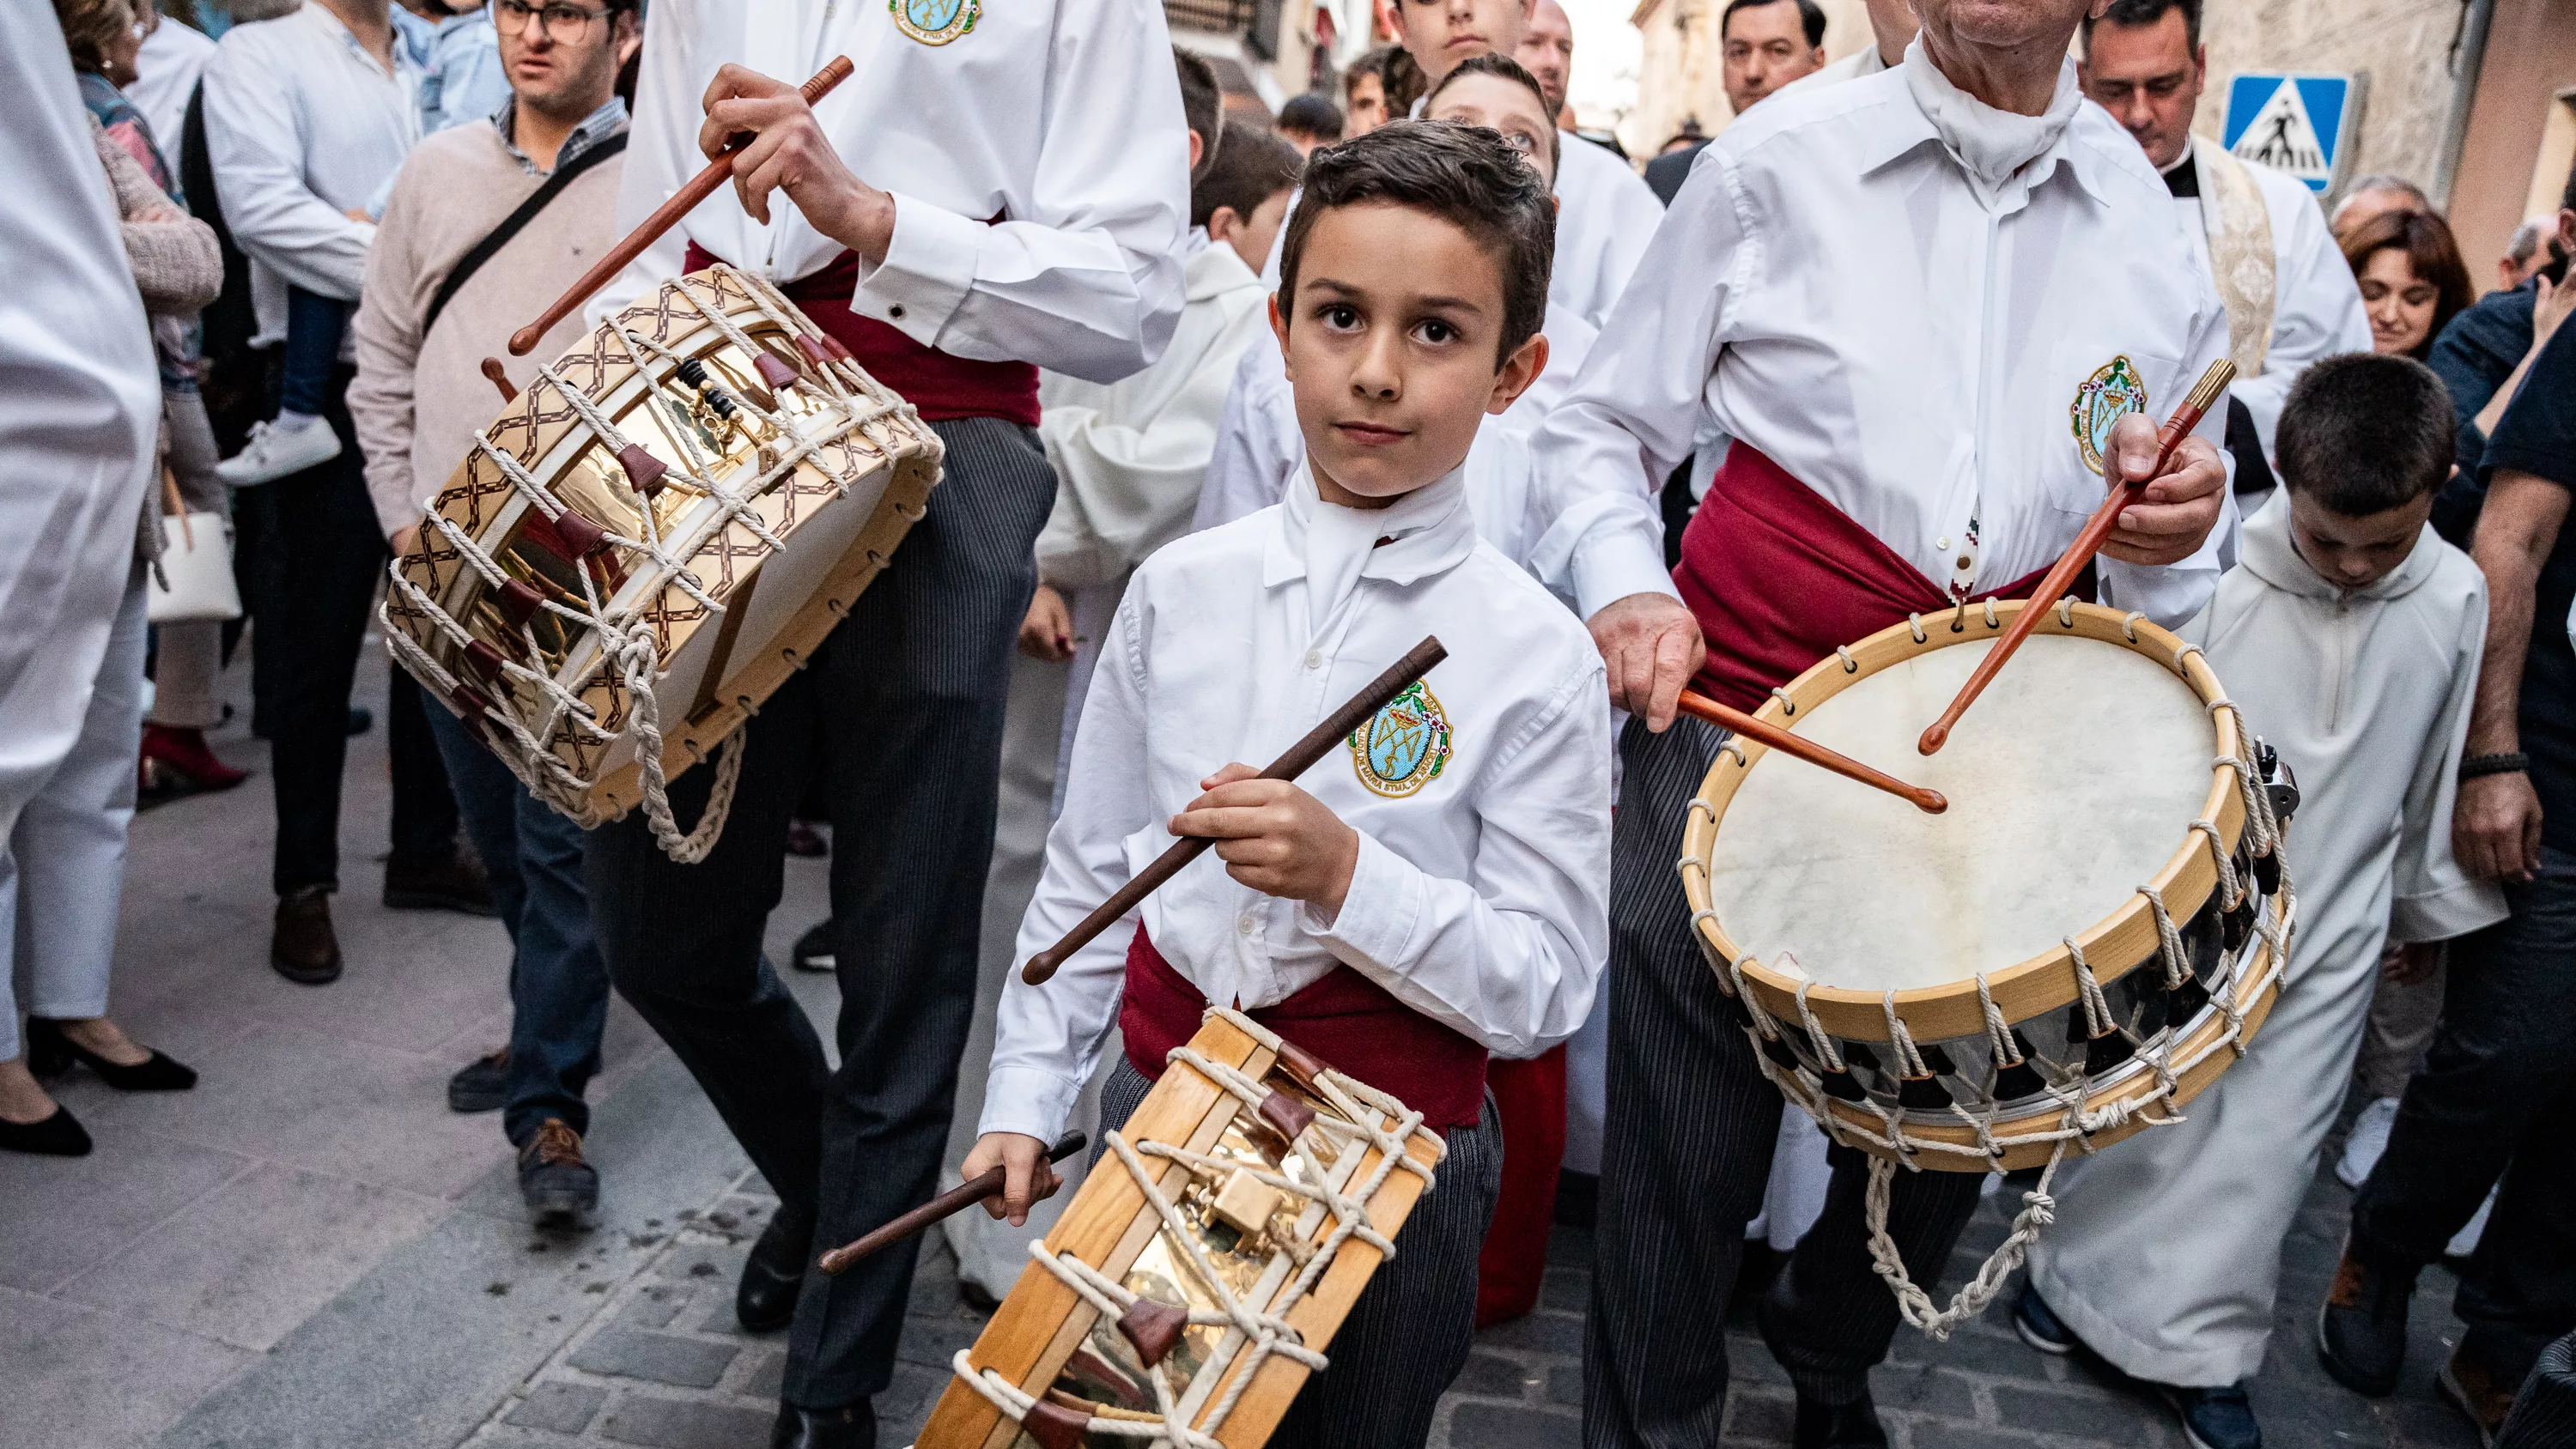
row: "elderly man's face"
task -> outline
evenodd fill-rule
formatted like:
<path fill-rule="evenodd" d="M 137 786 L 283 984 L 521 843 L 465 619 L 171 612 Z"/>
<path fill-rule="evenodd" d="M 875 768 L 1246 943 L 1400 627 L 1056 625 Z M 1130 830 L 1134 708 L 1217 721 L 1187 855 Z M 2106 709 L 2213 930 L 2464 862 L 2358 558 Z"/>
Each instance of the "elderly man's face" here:
<path fill-rule="evenodd" d="M 1913 0 L 1923 27 L 1966 45 L 1989 49 L 2019 49 L 2052 45 L 2063 51 L 2083 17 L 2107 9 L 2109 0 Z"/>

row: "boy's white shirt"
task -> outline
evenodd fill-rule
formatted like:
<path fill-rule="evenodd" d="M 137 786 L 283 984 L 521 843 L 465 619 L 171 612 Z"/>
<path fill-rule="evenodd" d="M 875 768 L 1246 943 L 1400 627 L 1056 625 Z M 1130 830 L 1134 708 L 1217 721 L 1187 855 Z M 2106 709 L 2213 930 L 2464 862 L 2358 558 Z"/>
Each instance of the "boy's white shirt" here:
<path fill-rule="evenodd" d="M 1225 397 L 1223 414 L 1191 528 L 1205 531 L 1280 502 L 1305 455 L 1282 355 L 1276 345 L 1255 345 L 1241 356 Z M 1546 415 L 1568 391 L 1598 335 L 1592 325 L 1551 298 L 1542 329 L 1551 349 L 1541 376 L 1502 414 L 1481 427 L 1465 463 L 1467 489 L 1479 536 L 1526 568 L 1528 555 L 1529 442 Z"/>
<path fill-rule="evenodd" d="M 1211 1001 L 1271 1006 L 1347 963 L 1414 1009 L 1498 1051 L 1523 1056 L 1571 1034 L 1588 1013 L 1606 956 L 1612 750 L 1602 664 L 1581 624 L 1519 568 L 1476 537 L 1461 469 L 1377 512 L 1324 505 L 1302 467 L 1280 506 L 1167 546 L 1138 569 L 1113 623 L 1086 701 L 1043 877 L 1020 930 L 1019 960 L 1050 944 L 1174 841 L 1167 821 L 1201 793 L 1198 781 L 1229 762 L 1265 763 L 1429 633 L 1449 651 L 1424 682 L 1448 722 L 1451 755 L 1436 778 L 1398 799 L 1363 785 L 1350 747 L 1336 747 L 1298 783 L 1361 835 L 1359 860 L 1336 916 L 1238 885 L 1210 851 L 1035 988 L 1011 974 L 1001 1002 L 982 1129 L 1053 1138 L 1091 1071 L 1121 998 L 1125 955 L 1140 923 L 1165 959 Z"/>
<path fill-rule="evenodd" d="M 2507 911 L 2498 885 L 2466 876 L 2452 852 L 2451 833 L 2456 777 L 2485 635 L 2487 591 L 2477 566 L 2426 527 L 2405 562 L 2368 587 L 2347 591 L 2324 580 L 2294 551 L 2287 490 L 2280 490 L 2243 528 L 2243 565 L 2222 578 L 2210 603 L 2183 631 L 2204 653 L 2253 729 L 2282 754 L 2303 783 L 2303 801 L 2291 827 L 2289 860 L 2299 887 L 2300 921 L 2292 957 L 2292 981 L 2321 958 L 2377 960 L 2383 933 L 2405 943 L 2449 939 L 2503 919 Z"/>
<path fill-rule="evenodd" d="M 1247 348 L 1268 343 L 1266 291 L 1230 245 L 1210 244 L 1203 231 L 1192 230 L 1185 267 L 1185 306 L 1169 347 L 1153 367 L 1107 386 L 1052 372 L 1042 375 L 1040 434 L 1060 483 L 1052 513 L 1035 547 L 1040 581 L 1064 590 L 1115 583 L 1157 548 L 1188 530 L 1215 440 L 1235 362 Z"/>

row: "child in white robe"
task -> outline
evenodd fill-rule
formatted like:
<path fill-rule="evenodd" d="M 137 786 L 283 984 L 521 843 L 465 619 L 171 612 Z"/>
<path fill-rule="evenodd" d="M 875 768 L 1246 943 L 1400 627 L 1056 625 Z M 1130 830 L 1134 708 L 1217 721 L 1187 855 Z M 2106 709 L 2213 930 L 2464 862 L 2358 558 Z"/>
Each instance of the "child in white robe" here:
<path fill-rule="evenodd" d="M 2450 471 L 2455 418 L 2432 372 L 2406 358 L 2349 355 L 2318 362 L 2291 389 L 2277 432 L 2283 487 L 2244 527 L 2242 566 L 2223 577 L 2208 607 L 2186 628 L 2247 720 L 2294 771 L 2302 798 L 2286 839 L 2299 910 L 2284 989 L 2245 1057 L 2186 1109 L 2186 1118 L 2080 1161 L 2063 1177 L 2057 1221 L 2039 1240 L 2015 1327 L 2037 1349 L 2065 1354 L 2080 1342 L 2126 1373 L 2159 1387 L 2205 1449 L 2250 1449 L 2261 1440 L 2241 1385 L 2259 1369 L 2273 1323 L 2282 1242 L 2313 1177 L 2365 1023 L 2384 939 L 2421 947 L 2490 925 L 2506 913 L 2499 888 L 2463 872 L 2450 843 L 2455 782 L 2486 630 L 2486 585 L 2476 565 L 2425 525 L 2433 495 Z"/>

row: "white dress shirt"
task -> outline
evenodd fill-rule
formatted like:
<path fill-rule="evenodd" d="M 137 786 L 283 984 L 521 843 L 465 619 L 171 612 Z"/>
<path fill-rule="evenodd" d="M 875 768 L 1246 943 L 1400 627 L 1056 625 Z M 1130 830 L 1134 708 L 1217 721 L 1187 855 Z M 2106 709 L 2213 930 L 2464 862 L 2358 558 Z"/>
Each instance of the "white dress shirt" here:
<path fill-rule="evenodd" d="M 253 266 L 253 297 L 262 345 L 285 337 L 285 285 L 347 301 L 359 297 L 375 225 L 344 214 L 367 205 L 420 139 L 416 71 L 406 49 L 397 42 L 389 72 L 330 11 L 311 3 L 278 19 L 235 26 L 226 32 L 204 72 L 204 114 L 209 156 L 226 224 Z"/>
<path fill-rule="evenodd" d="M 854 174 L 893 195 L 897 217 L 884 263 L 863 270 L 851 310 L 891 325 L 916 342 L 971 361 L 1020 361 L 1103 384 L 1142 370 L 1163 352 L 1183 303 L 1181 245 L 1188 219 L 1187 133 L 1162 9 L 1146 0 L 1080 0 L 984 5 L 972 29 L 943 45 L 922 44 L 896 27 L 889 5 L 850 0 L 655 0 L 646 36 L 618 219 L 621 230 L 638 222 L 707 164 L 698 144 L 703 96 L 721 64 L 732 62 L 795 85 L 841 54 L 855 70 L 815 111 Z M 770 196 L 771 225 L 754 223 L 728 186 L 711 195 L 592 301 L 591 316 L 602 316 L 681 272 L 686 244 L 784 283 L 826 268 L 845 249 L 805 220 L 782 190 Z"/>
<path fill-rule="evenodd" d="M 1662 220 L 1664 208 L 1640 176 L 1616 154 L 1571 132 L 1558 132 L 1559 161 L 1555 187 L 1559 208 L 1550 301 L 1598 330 L 1630 280 Z"/>
<path fill-rule="evenodd" d="M 152 468 L 162 394 L 147 322 L 121 239 L 118 214 L 54 12 L 36 5 L 0 5 L 0 92 L 10 96 L 8 144 L 0 149 L 0 247 L 11 281 L 0 298 L 0 503 L 0 593 L 10 612 L 0 636 L 0 842 L 77 742 L 133 567 L 139 518 Z"/>
<path fill-rule="evenodd" d="M 1574 597 L 1586 618 L 1626 594 L 1674 591 L 1664 563 L 1658 490 L 1706 423 L 1753 445 L 1945 588 L 1978 521 L 1969 582 L 1994 588 L 2045 568 L 2074 538 L 2108 486 L 2079 453 L 2070 412 L 2088 377 L 2125 355 L 2146 384 L 2148 415 L 2160 422 L 2227 345 L 2224 310 L 2176 221 L 2168 192 L 2133 139 L 2077 93 L 2071 60 L 2046 117 L 2011 116 L 1977 104 L 1929 65 L 1918 43 L 1895 71 L 1766 100 L 1706 146 L 1575 386 L 1535 438 L 1532 562 L 1542 580 Z M 2102 560 L 2104 599 L 2177 623 L 2205 602 L 2236 521 L 2226 506 L 2219 526 L 2191 559 L 2162 570 Z M 2225 413 L 2213 407 L 2200 431 L 2215 444 Z"/>
<path fill-rule="evenodd" d="M 1279 503 L 1306 452 L 1281 351 L 1266 340 L 1249 347 L 1235 367 L 1192 527 L 1207 530 Z M 1553 407 L 1569 393 L 1598 334 L 1592 325 L 1551 298 L 1543 326 L 1551 349 L 1543 372 L 1505 412 L 1481 426 L 1465 464 L 1468 491 L 1479 534 L 1516 563 L 1527 565 L 1528 441 Z"/>
<path fill-rule="evenodd" d="M 1888 69 L 1874 38 L 1858 50 L 1780 88 L 1774 95 L 1787 94 L 1802 88 L 1821 88 L 1883 72 Z"/>
<path fill-rule="evenodd" d="M 1019 960 L 1048 945 L 1172 843 L 1167 821 L 1201 793 L 1198 781 L 1229 762 L 1266 763 L 1429 633 L 1449 651 L 1424 681 L 1449 726 L 1449 758 L 1436 776 L 1399 798 L 1362 784 L 1350 747 L 1337 746 L 1298 783 L 1360 834 L 1359 861 L 1337 915 L 1236 884 L 1213 851 L 1192 863 L 1141 905 L 1141 923 L 1162 956 L 1212 1002 L 1268 1007 L 1347 964 L 1412 1008 L 1503 1054 L 1528 1055 L 1572 1033 L 1588 1012 L 1607 953 L 1611 743 L 1601 662 L 1584 628 L 1519 569 L 1476 538 L 1457 473 L 1373 512 L 1323 505 L 1303 470 L 1282 506 L 1167 546 L 1140 567 L 1120 607 L 1088 696 L 1042 878 L 1019 934 Z M 1029 987 L 1013 972 L 1004 990 L 981 1129 L 1054 1138 L 1093 1066 L 1119 1003 L 1133 922 L 1120 921 L 1065 963 L 1048 985 Z"/>
<path fill-rule="evenodd" d="M 142 42 L 135 61 L 136 80 L 121 89 L 144 114 L 155 142 L 175 172 L 179 163 L 186 109 L 217 44 L 196 28 L 164 16 Z"/>
<path fill-rule="evenodd" d="M 2274 455 L 2276 424 L 2290 388 L 2304 368 L 2328 356 L 2372 351 L 2372 337 L 2355 276 L 2343 256 L 2314 194 L 2301 181 L 2260 163 L 2242 161 L 2262 195 L 2270 225 L 2274 256 L 2274 310 L 2271 340 L 2261 375 L 2237 380 L 2232 393 L 2246 404 L 2268 460 Z M 2217 206 L 2217 189 L 2204 172 L 2199 179 L 2199 196 L 2174 198 L 2179 223 L 2205 272 L 2211 265 L 2205 210 Z M 2188 142 L 2180 164 L 2196 164 L 2197 138 Z"/>

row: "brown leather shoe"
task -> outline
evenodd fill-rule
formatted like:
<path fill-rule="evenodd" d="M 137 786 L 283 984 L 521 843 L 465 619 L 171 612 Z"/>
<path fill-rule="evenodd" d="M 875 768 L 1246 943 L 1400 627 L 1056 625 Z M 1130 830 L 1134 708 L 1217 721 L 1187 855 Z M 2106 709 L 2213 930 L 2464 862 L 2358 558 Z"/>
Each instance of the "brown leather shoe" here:
<path fill-rule="evenodd" d="M 2477 1433 L 2482 1446 L 2491 1449 L 2512 1407 L 2517 1385 L 2499 1382 L 2480 1364 L 2461 1350 L 2456 1350 L 2436 1375 L 2436 1387 L 2441 1397 L 2469 1418 Z"/>
<path fill-rule="evenodd" d="M 323 886 L 300 887 L 280 897 L 276 910 L 271 953 L 271 965 L 281 976 L 298 984 L 318 986 L 336 981 L 342 973 L 343 960 L 332 925 L 329 908 L 330 888 Z"/>
<path fill-rule="evenodd" d="M 536 1133 L 518 1149 L 518 1179 L 532 1224 L 541 1228 L 569 1229 L 579 1227 L 596 1209 L 598 1197 L 598 1174 L 584 1159 L 582 1137 L 560 1118 L 546 1118 Z"/>
<path fill-rule="evenodd" d="M 441 909 L 490 918 L 496 915 L 485 867 L 468 851 L 459 846 L 440 859 L 418 862 L 389 858 L 386 862 L 382 903 L 388 909 Z"/>

